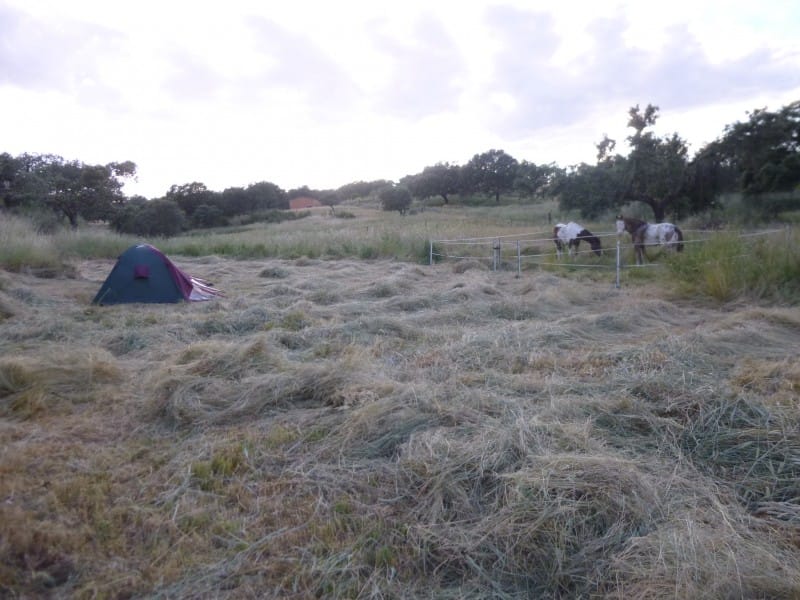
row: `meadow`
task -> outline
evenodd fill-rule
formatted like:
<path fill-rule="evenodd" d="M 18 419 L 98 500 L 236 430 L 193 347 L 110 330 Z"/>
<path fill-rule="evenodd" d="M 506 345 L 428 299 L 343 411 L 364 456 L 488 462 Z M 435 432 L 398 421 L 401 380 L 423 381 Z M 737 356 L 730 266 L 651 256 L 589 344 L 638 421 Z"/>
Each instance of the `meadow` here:
<path fill-rule="evenodd" d="M 788 598 L 800 598 L 800 246 L 796 230 L 754 239 L 726 230 L 676 256 L 656 255 L 657 268 L 626 269 L 617 289 L 612 268 L 584 269 L 547 265 L 495 270 L 479 258 L 428 263 L 428 240 L 548 231 L 549 204 L 532 207 L 449 207 L 405 216 L 350 206 L 351 218 L 335 218 L 325 210 L 295 221 L 151 241 L 185 271 L 213 282 L 226 296 L 202 304 L 94 306 L 92 299 L 122 251 L 136 241 L 96 227 L 44 235 L 21 218 L 0 221 L 0 595 L 12 598 Z M 595 231 L 611 231 L 614 222 L 587 223 Z M 603 256 L 597 266 L 610 267 L 614 258 Z"/>

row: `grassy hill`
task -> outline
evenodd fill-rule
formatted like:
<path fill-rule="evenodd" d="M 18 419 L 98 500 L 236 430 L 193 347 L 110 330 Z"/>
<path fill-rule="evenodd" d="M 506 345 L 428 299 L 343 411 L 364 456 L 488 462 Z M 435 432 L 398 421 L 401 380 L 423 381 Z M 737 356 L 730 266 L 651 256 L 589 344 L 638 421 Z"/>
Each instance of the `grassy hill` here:
<path fill-rule="evenodd" d="M 425 264 L 427 239 L 548 230 L 543 214 L 458 210 L 405 217 L 365 210 L 343 221 L 324 214 L 300 221 L 154 242 L 182 268 L 226 291 L 226 297 L 205 303 L 99 307 L 89 304 L 120 251 L 135 241 L 99 231 L 38 237 L 20 221 L 0 226 L 0 477 L 0 592 L 8 597 L 293 598 L 482 598 L 579 597 L 656 598 L 800 597 L 800 318 L 796 300 L 797 240 L 793 232 L 744 248 L 731 236 L 691 246 L 679 257 L 658 256 L 664 268 L 628 270 L 618 290 L 611 271 L 542 267 L 493 271 L 480 259 Z"/>

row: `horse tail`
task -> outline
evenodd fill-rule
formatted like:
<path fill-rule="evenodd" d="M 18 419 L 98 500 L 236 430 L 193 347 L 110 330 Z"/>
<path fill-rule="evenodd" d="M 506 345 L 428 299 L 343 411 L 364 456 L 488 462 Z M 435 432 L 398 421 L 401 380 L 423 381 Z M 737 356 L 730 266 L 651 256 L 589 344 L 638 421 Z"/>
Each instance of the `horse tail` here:
<path fill-rule="evenodd" d="M 676 232 L 678 237 L 678 242 L 676 246 L 677 251 L 679 252 L 683 251 L 684 247 L 684 243 L 683 242 L 684 238 L 683 234 L 681 230 L 678 226 L 674 226 Z"/>

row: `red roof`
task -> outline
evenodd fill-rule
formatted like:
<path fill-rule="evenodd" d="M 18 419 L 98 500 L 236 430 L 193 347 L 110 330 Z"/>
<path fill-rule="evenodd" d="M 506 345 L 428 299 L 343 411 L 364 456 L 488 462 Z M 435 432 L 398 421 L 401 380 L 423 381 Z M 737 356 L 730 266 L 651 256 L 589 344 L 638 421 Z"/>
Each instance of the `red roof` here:
<path fill-rule="evenodd" d="M 290 209 L 294 210 L 299 209 L 318 207 L 322 206 L 321 202 L 315 198 L 309 197 L 298 197 L 290 200 Z"/>

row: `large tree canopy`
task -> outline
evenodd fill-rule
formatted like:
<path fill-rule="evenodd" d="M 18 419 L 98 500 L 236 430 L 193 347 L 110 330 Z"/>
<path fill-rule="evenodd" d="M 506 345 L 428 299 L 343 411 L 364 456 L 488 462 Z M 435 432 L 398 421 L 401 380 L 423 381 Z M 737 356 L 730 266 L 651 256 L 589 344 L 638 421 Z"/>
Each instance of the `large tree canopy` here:
<path fill-rule="evenodd" d="M 231 214 L 243 214 L 249 212 L 276 209 L 289 209 L 289 204 L 286 192 L 277 185 L 271 182 L 265 181 L 250 184 L 245 190 L 250 204 L 235 211 L 227 211 Z"/>
<path fill-rule="evenodd" d="M 392 211 L 397 210 L 401 215 L 405 215 L 412 203 L 412 196 L 409 190 L 403 186 L 388 185 L 380 190 L 378 193 L 384 211 Z"/>
<path fill-rule="evenodd" d="M 625 177 L 627 186 L 623 193 L 622 200 L 627 202 L 638 201 L 650 206 L 657 222 L 663 221 L 668 209 L 677 209 L 684 198 L 688 172 L 687 145 L 677 134 L 660 138 L 645 129 L 655 124 L 659 108 L 649 104 L 643 112 L 637 106 L 630 109 L 629 127 L 633 127 L 635 131 L 628 139 L 631 149 L 627 162 Z"/>
<path fill-rule="evenodd" d="M 512 191 L 517 173 L 518 161 L 502 150 L 494 149 L 475 155 L 462 169 L 462 180 L 464 188 L 468 190 L 490 194 L 494 196 L 497 203 L 499 203 L 500 194 Z"/>
<path fill-rule="evenodd" d="M 175 202 L 188 217 L 192 217 L 195 211 L 201 206 L 211 206 L 216 204 L 216 193 L 208 189 L 204 183 L 200 182 L 192 182 L 180 185 L 172 185 L 165 196 L 166 199 Z"/>
<path fill-rule="evenodd" d="M 800 101 L 796 101 L 775 112 L 769 112 L 765 108 L 751 112 L 748 120 L 727 126 L 723 136 L 705 148 L 702 154 L 715 158 L 722 165 L 729 166 L 737 175 L 739 189 L 746 194 L 757 194 L 772 192 L 792 191 L 800 187 Z"/>
<path fill-rule="evenodd" d="M 0 156 L 0 172 L 3 206 L 9 208 L 28 206 L 35 208 L 47 207 L 68 221 L 73 228 L 77 228 L 79 217 L 89 220 L 109 218 L 115 206 L 126 200 L 122 190 L 125 178 L 135 177 L 137 167 L 132 161 L 114 162 L 103 165 L 88 165 L 78 161 L 65 161 L 61 156 L 23 154 L 16 158 L 5 153 Z"/>
<path fill-rule="evenodd" d="M 518 192 L 521 196 L 526 196 L 531 197 L 542 196 L 550 192 L 554 182 L 563 172 L 553 163 L 542 165 L 537 165 L 532 162 L 523 160 L 518 163 L 516 174 L 513 185 L 514 190 Z"/>
<path fill-rule="evenodd" d="M 181 233 L 186 225 L 185 213 L 174 200 L 163 198 L 149 201 L 141 196 L 134 196 L 116 211 L 110 221 L 112 227 L 118 232 L 150 237 L 157 236 L 172 236 Z"/>
<path fill-rule="evenodd" d="M 449 196 L 458 193 L 461 188 L 461 167 L 447 163 L 438 163 L 432 166 L 425 167 L 422 172 L 415 175 L 411 175 L 401 179 L 401 183 L 407 187 L 416 198 L 423 199 L 437 196 L 442 198 L 445 204 L 449 204 Z"/>
<path fill-rule="evenodd" d="M 565 172 L 556 183 L 553 189 L 560 199 L 560 208 L 565 211 L 578 210 L 583 218 L 596 219 L 605 211 L 616 207 L 623 203 L 623 184 L 627 167 L 626 159 L 620 156 L 615 156 L 607 159 L 596 165 L 589 165 L 585 163 L 575 166 Z"/>
<path fill-rule="evenodd" d="M 640 202 L 650 207 L 657 222 L 663 221 L 668 211 L 678 212 L 689 205 L 690 186 L 694 181 L 687 156 L 687 144 L 676 134 L 660 138 L 647 129 L 654 125 L 658 117 L 658 107 L 649 104 L 643 111 L 638 105 L 630 108 L 628 126 L 635 131 L 627 138 L 630 148 L 629 155 L 612 154 L 617 143 L 606 136 L 598 145 L 598 163 L 594 166 L 583 164 L 573 169 L 559 183 L 560 202 L 563 209 L 579 208 L 583 217 L 596 217 L 605 210 L 618 208 L 627 203 Z"/>
<path fill-rule="evenodd" d="M 336 191 L 337 195 L 343 200 L 349 200 L 361 198 L 365 198 L 377 193 L 386 186 L 391 185 L 389 180 L 381 180 L 352 182 L 339 187 Z"/>

